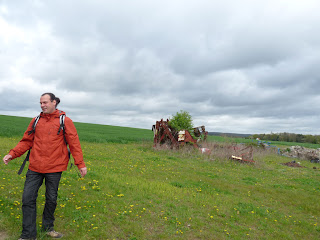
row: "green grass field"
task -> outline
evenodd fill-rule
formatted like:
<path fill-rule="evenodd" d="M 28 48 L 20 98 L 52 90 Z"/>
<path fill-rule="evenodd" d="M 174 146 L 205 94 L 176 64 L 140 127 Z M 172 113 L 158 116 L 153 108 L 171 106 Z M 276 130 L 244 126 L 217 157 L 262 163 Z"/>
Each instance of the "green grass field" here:
<path fill-rule="evenodd" d="M 277 155 L 271 151 L 257 151 L 254 156 L 255 164 L 243 164 L 219 157 L 214 151 L 210 156 L 201 154 L 196 150 L 191 149 L 171 150 L 157 150 L 152 147 L 153 131 L 80 123 L 76 123 L 88 170 L 87 176 L 83 179 L 79 178 L 75 166 L 63 173 L 59 191 L 58 204 L 56 212 L 56 230 L 65 233 L 64 239 L 220 239 L 320 239 L 320 233 L 320 165 L 301 160 L 302 168 L 293 168 L 281 165 L 291 159 Z M 21 176 L 16 174 L 23 160 L 22 157 L 11 161 L 8 165 L 0 164 L 0 232 L 5 233 L 8 239 L 18 239 L 21 229 L 21 199 L 26 169 Z M 16 145 L 31 119 L 0 116 L 0 159 L 12 148 Z M 43 209 L 45 188 L 41 187 L 38 199 L 38 227 L 41 228 L 41 213 Z M 41 231 L 37 239 L 48 239 Z M 224 138 L 220 143 L 223 148 L 223 142 L 236 140 Z M 213 144 L 219 140 L 210 138 Z"/>
<path fill-rule="evenodd" d="M 79 134 L 80 141 L 102 143 L 121 143 L 140 142 L 145 140 L 149 141 L 153 139 L 153 133 L 150 125 L 150 130 L 132 128 L 93 124 L 80 123 L 74 122 L 75 125 Z M 0 136 L 5 137 L 22 137 L 32 118 L 20 117 L 8 116 L 0 115 Z"/>

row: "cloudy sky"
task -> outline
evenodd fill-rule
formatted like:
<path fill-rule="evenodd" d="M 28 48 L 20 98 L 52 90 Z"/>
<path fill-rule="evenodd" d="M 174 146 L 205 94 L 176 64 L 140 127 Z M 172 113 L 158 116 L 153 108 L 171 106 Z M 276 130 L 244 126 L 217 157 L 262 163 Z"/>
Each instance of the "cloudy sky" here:
<path fill-rule="evenodd" d="M 181 109 L 192 114 L 194 125 L 205 125 L 208 131 L 246 133 L 286 132 L 308 134 L 320 134 L 320 13 L 320 0 L 242 0 L 99 0 L 0 0 L 0 114 L 7 115 L 34 117 L 41 111 L 39 103 L 40 95 L 45 92 L 52 92 L 62 99 L 58 109 L 64 110 L 75 122 L 84 122 L 149 129 L 157 120 L 169 118 Z"/>

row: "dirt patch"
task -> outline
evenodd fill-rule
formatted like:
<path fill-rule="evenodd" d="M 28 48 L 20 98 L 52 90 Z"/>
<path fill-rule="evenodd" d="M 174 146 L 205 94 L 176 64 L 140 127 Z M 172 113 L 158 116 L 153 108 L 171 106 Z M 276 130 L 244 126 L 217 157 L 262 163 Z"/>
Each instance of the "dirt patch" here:
<path fill-rule="evenodd" d="M 301 166 L 300 163 L 298 163 L 294 161 L 286 163 L 282 163 L 282 165 L 285 165 L 291 167 L 300 167 L 304 168 L 304 166 Z"/>
<path fill-rule="evenodd" d="M 0 232 L 0 240 L 4 240 L 7 239 L 8 236 L 5 232 L 1 231 Z"/>

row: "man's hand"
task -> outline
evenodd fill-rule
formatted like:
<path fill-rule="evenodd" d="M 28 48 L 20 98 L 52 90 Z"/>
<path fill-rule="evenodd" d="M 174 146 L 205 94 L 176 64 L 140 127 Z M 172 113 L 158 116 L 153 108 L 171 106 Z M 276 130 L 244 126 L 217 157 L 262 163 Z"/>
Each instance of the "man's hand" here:
<path fill-rule="evenodd" d="M 12 160 L 12 156 L 9 154 L 5 156 L 4 156 L 3 160 L 6 165 L 8 164 L 8 162 Z"/>
<path fill-rule="evenodd" d="M 84 168 L 80 168 L 79 170 L 82 177 L 84 177 L 87 173 L 87 169 L 85 166 Z"/>

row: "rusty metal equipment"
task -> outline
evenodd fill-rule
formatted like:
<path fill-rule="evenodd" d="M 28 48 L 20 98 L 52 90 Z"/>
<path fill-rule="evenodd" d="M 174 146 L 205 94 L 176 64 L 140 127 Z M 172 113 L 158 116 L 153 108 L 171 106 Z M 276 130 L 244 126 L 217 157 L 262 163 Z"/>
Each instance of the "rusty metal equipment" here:
<path fill-rule="evenodd" d="M 253 147 L 249 145 L 250 146 L 238 145 L 239 144 L 232 146 L 232 153 L 231 158 L 234 160 L 244 163 L 252 163 L 256 162 L 253 160 Z"/>
<path fill-rule="evenodd" d="M 203 140 L 201 141 L 206 141 L 207 139 L 208 133 L 205 129 L 205 126 L 198 126 L 200 127 L 195 127 L 193 128 L 195 137 L 199 138 L 198 139 L 198 141 Z"/>
<path fill-rule="evenodd" d="M 169 126 L 169 120 L 165 121 L 162 118 L 161 120 L 156 122 L 156 124 L 152 126 L 152 129 L 154 133 L 154 147 L 157 145 L 166 144 L 172 148 L 176 148 L 180 146 L 182 146 L 188 143 L 192 143 L 195 148 L 199 148 L 199 142 L 201 141 L 205 141 L 207 138 L 208 132 L 205 131 L 205 127 L 204 126 L 198 127 L 193 128 L 194 132 L 193 131 L 194 138 L 192 135 L 188 130 L 185 130 L 177 131 L 173 129 Z"/>

